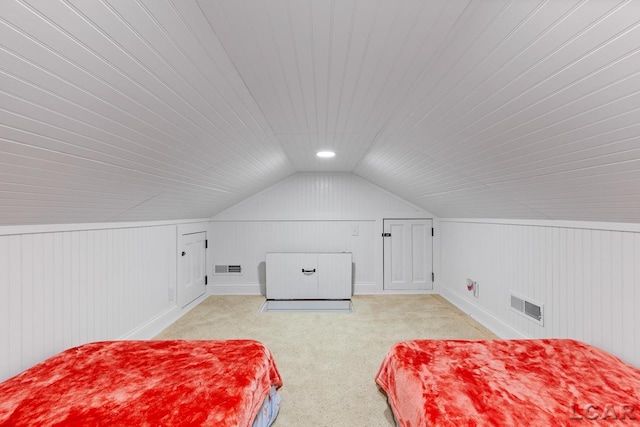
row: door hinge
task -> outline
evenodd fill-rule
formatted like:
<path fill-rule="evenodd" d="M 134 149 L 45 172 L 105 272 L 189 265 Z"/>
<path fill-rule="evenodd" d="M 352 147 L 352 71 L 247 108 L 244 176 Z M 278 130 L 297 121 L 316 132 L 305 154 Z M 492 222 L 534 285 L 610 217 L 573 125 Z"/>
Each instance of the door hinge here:
<path fill-rule="evenodd" d="M 209 276 L 205 275 L 205 285 L 209 284 L 208 283 L 208 277 Z"/>
<path fill-rule="evenodd" d="M 391 237 L 391 233 L 382 233 L 382 237 Z"/>
<path fill-rule="evenodd" d="M 435 275 L 433 271 L 432 274 L 432 282 L 435 282 Z"/>
<path fill-rule="evenodd" d="M 433 238 L 434 235 L 434 228 L 432 226 L 431 234 Z"/>
<path fill-rule="evenodd" d="M 209 248 L 208 247 L 208 239 L 205 239 L 205 249 Z"/>

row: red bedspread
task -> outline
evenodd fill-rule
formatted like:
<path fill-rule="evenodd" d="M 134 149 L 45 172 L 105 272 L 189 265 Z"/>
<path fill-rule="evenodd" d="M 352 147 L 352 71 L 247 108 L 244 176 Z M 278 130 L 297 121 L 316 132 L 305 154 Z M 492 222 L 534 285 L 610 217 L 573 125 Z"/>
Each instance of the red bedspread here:
<path fill-rule="evenodd" d="M 542 339 L 538 340 L 492 340 L 488 341 L 420 340 L 402 342 L 393 346 L 386 356 L 376 377 L 376 382 L 386 393 L 400 427 L 434 426 L 549 426 L 618 424 L 623 425 L 640 425 L 640 371 L 598 348 L 574 340 Z"/>
<path fill-rule="evenodd" d="M 23 426 L 50 425 L 167 426 L 195 426 L 200 425 L 223 426 L 250 426 L 261 404 L 272 386 L 282 386 L 281 378 L 269 350 L 257 341 L 247 340 L 212 341 L 119 341 L 90 343 L 63 352 L 0 384 L 0 425 Z"/>

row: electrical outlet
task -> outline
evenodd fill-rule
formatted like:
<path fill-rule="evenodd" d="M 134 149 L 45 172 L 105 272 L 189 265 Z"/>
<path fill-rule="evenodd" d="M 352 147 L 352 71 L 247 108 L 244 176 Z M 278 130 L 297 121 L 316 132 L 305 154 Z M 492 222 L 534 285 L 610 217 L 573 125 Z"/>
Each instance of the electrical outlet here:
<path fill-rule="evenodd" d="M 171 287 L 168 290 L 168 301 L 172 301 L 174 300 L 175 292 L 175 288 Z"/>
<path fill-rule="evenodd" d="M 479 298 L 479 286 L 477 282 L 472 280 L 472 279 L 467 278 L 466 280 L 467 290 L 473 292 L 473 296 L 477 298 Z"/>
<path fill-rule="evenodd" d="M 351 235 L 354 236 L 358 236 L 359 234 L 359 230 L 357 225 L 352 225 L 351 228 Z"/>

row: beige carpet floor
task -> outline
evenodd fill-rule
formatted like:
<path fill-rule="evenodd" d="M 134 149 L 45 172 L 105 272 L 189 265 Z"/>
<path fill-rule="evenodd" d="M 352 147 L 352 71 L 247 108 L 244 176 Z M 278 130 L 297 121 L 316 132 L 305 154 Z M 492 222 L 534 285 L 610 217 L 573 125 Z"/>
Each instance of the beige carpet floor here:
<path fill-rule="evenodd" d="M 280 392 L 282 399 L 281 409 L 274 426 L 368 426 L 393 426 L 393 419 L 384 394 L 376 386 L 374 378 L 385 354 L 393 343 L 403 340 L 422 338 L 441 339 L 484 339 L 497 338 L 494 334 L 466 315 L 440 296 L 430 295 L 369 295 L 353 297 L 354 313 L 341 313 L 257 312 L 265 299 L 260 296 L 213 296 L 208 298 L 156 337 L 158 339 L 223 339 L 246 338 L 261 341 L 271 350 L 284 382 Z"/>

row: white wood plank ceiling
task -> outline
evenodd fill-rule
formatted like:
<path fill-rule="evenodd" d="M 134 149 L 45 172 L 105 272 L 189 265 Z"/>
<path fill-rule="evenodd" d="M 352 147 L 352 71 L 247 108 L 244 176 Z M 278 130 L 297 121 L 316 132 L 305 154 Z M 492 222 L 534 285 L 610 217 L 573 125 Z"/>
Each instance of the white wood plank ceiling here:
<path fill-rule="evenodd" d="M 210 216 L 298 171 L 345 171 L 354 173 L 442 217 L 482 217 L 640 222 L 640 1 L 501 0 L 338 0 L 165 0 L 5 0 L 0 3 L 0 221 L 1 225 L 193 218 Z M 324 161 L 313 156 L 320 149 L 334 149 L 337 157 Z"/>

